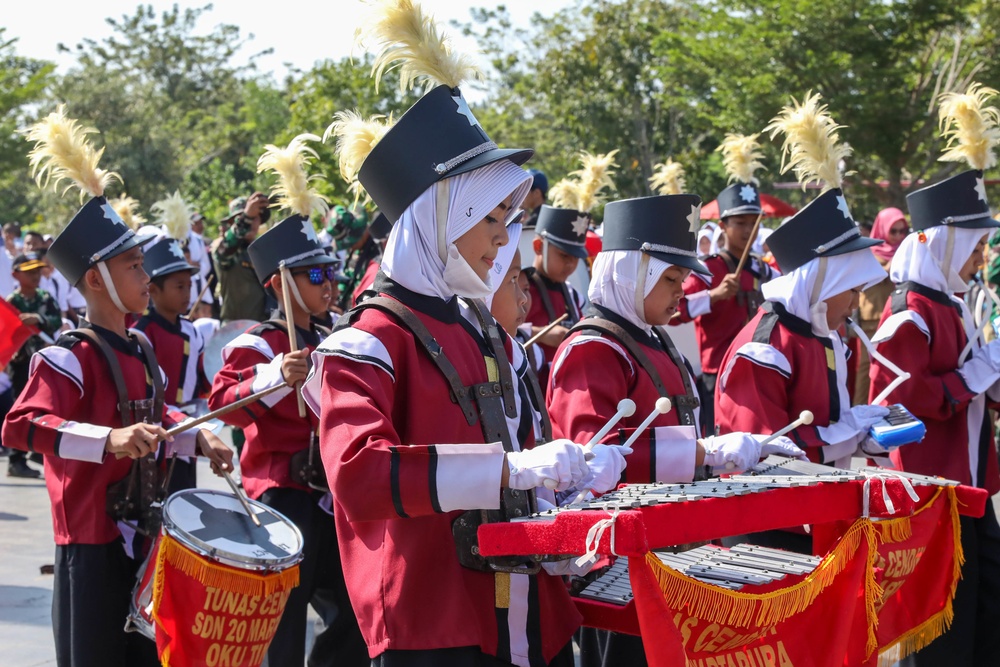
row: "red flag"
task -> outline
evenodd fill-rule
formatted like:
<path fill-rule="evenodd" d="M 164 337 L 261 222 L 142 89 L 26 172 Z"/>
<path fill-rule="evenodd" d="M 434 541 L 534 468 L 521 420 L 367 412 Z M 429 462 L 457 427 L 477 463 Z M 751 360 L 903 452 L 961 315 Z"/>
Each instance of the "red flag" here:
<path fill-rule="evenodd" d="M 24 323 L 20 320 L 20 311 L 11 304 L 5 300 L 0 300 L 0 339 L 0 368 L 6 367 L 12 357 L 30 337 L 39 333 L 39 329 Z"/>

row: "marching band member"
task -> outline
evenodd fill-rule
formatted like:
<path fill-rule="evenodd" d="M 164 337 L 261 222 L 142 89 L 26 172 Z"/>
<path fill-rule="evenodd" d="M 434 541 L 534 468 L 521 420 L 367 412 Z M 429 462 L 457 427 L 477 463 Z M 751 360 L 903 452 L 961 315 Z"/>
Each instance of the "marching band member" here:
<path fill-rule="evenodd" d="M 786 170 L 794 167 L 801 183 L 819 179 L 828 188 L 771 235 L 767 242 L 783 274 L 762 286 L 765 302 L 754 318 L 740 331 L 724 357 L 715 396 L 717 421 L 721 432 L 744 431 L 774 433 L 797 419 L 802 410 L 812 411 L 815 421 L 792 430 L 788 435 L 814 461 L 847 467 L 851 456 L 866 439 L 869 427 L 889 412 L 885 408 L 865 405 L 852 408 L 847 386 L 847 350 L 837 331 L 856 307 L 860 290 L 883 279 L 885 274 L 868 248 L 882 241 L 862 238 L 841 190 L 838 163 L 850 150 L 837 144 L 836 126 L 814 95 L 785 109 L 769 128 L 786 133 L 785 151 L 791 155 Z M 809 138 L 823 133 L 827 147 L 811 144 L 798 133 L 799 128 Z M 825 164 L 810 160 L 810 155 L 828 155 Z"/>
<path fill-rule="evenodd" d="M 730 134 L 718 149 L 724 154 L 724 165 L 732 183 L 717 196 L 721 228 L 726 246 L 703 260 L 709 274 L 693 272 L 684 284 L 685 295 L 678 310 L 679 315 L 670 322 L 674 325 L 694 321 L 700 355 L 702 373 L 698 379 L 703 432 L 715 433 L 714 392 L 722 359 L 736 335 L 756 313 L 763 299 L 759 286 L 779 274 L 752 253 L 737 276 L 736 270 L 751 239 L 752 231 L 762 211 L 755 170 L 760 167 L 760 147 L 756 140 L 758 135 L 747 136 Z"/>
<path fill-rule="evenodd" d="M 320 243 L 308 214 L 325 203 L 311 189 L 296 189 L 309 181 L 287 177 L 287 164 L 300 171 L 310 151 L 304 143 L 310 134 L 295 138 L 285 150 L 270 146 L 258 163 L 258 169 L 273 168 L 281 174 L 280 204 L 294 212 L 248 246 L 248 252 L 259 282 L 275 292 L 278 304 L 292 303 L 290 313 L 281 304 L 277 317 L 254 327 L 228 344 L 222 351 L 224 364 L 215 379 L 208 405 L 213 409 L 284 382 L 290 386 L 279 390 L 246 409 L 228 413 L 221 419 L 244 430 L 246 441 L 240 457 L 243 484 L 249 496 L 277 510 L 297 525 L 303 534 L 303 560 L 300 565 L 300 584 L 291 593 L 268 653 L 270 664 L 304 664 L 307 607 L 312 601 L 319 612 L 325 608 L 316 595 L 333 596 L 337 607 L 336 617 L 316 639 L 309 664 L 367 664 L 367 656 L 344 585 L 333 520 L 322 505 L 328 502 L 316 445 L 317 417 L 308 411 L 302 416 L 295 386 L 306 378 L 309 355 L 329 332 L 311 321 L 311 316 L 324 314 L 336 296 L 335 269 L 337 261 Z M 291 351 L 289 329 L 297 339 L 297 351 Z"/>
<path fill-rule="evenodd" d="M 588 258 L 586 243 L 591 211 L 601 200 L 600 194 L 603 189 L 613 187 L 612 176 L 613 159 L 616 151 L 603 155 L 592 155 L 583 151 L 580 156 L 582 167 L 576 178 L 564 179 L 551 188 L 552 205 L 542 205 L 538 214 L 532 248 L 535 254 L 533 266 L 525 269 L 530 291 L 530 307 L 526 321 L 531 324 L 531 336 L 536 335 L 563 314 L 568 315 L 563 323 L 552 328 L 539 339 L 538 344 L 547 361 L 551 361 L 558 346 L 565 338 L 571 326 L 580 320 L 584 301 L 569 280 L 577 268 L 579 261 Z M 544 382 L 547 377 L 546 369 L 541 369 L 540 379 Z"/>
<path fill-rule="evenodd" d="M 142 267 L 142 242 L 114 211 L 103 194 L 106 184 L 119 177 L 98 168 L 99 153 L 86 142 L 86 130 L 59 109 L 28 130 L 27 138 L 37 144 L 31 155 L 33 171 L 55 187 L 69 179 L 91 197 L 69 222 L 47 252 L 51 262 L 83 294 L 87 304 L 87 323 L 33 356 L 28 383 L 3 423 L 4 444 L 44 454 L 45 480 L 49 490 L 56 546 L 52 612 L 57 664 L 61 667 L 97 666 L 128 667 L 159 665 L 155 644 L 139 634 L 123 632 L 131 594 L 146 543 L 138 537 L 137 529 L 151 535 L 158 530 L 153 501 L 166 454 L 193 455 L 197 447 L 212 459 L 214 470 L 231 470 L 232 452 L 208 430 L 191 430 L 172 438 L 165 431 L 184 416 L 166 412 L 161 371 L 147 342 L 126 330 L 125 313 L 144 311 L 148 303 L 148 277 Z M 121 496 L 140 506 L 140 515 L 108 510 L 134 474 L 146 480 L 139 498 L 122 492 Z"/>
<path fill-rule="evenodd" d="M 621 398 L 632 398 L 638 409 L 619 423 L 627 433 L 644 420 L 660 397 L 669 397 L 674 407 L 669 413 L 657 417 L 646 434 L 635 442 L 622 477 L 620 468 L 606 467 L 607 474 L 592 483 L 591 489 L 600 493 L 612 489 L 621 481 L 636 483 L 689 481 L 703 474 L 705 466 L 723 466 L 730 461 L 739 471 L 756 463 L 762 454 L 758 439 L 742 433 L 699 439 L 698 400 L 693 388 L 693 371 L 661 328 L 675 313 L 683 295 L 682 284 L 691 271 L 706 272 L 695 253 L 700 200 L 696 195 L 680 194 L 615 201 L 605 207 L 603 251 L 595 259 L 586 315 L 560 347 L 551 369 L 547 403 L 555 436 L 586 442 L 615 414 Z M 582 664 L 644 664 L 645 658 L 640 641 L 584 628 L 581 643 Z M 793 444 L 780 440 L 767 446 L 765 453 L 798 454 Z M 615 433 L 604 439 L 609 443 L 620 437 Z"/>
<path fill-rule="evenodd" d="M 187 261 L 180 240 L 169 234 L 146 246 L 144 256 L 144 269 L 150 277 L 150 306 L 131 328 L 146 337 L 154 350 L 166 377 L 167 401 L 171 406 L 181 406 L 207 394 L 209 387 L 202 363 L 205 340 L 186 315 L 190 304 L 192 278 L 200 269 Z M 171 463 L 171 474 L 168 488 L 170 492 L 197 487 L 195 460 L 186 457 Z M 179 194 L 174 195 L 154 204 L 152 210 L 161 214 L 164 219 L 173 219 L 164 227 L 177 227 L 177 219 L 187 223 L 191 217 L 187 205 Z"/>
<path fill-rule="evenodd" d="M 496 148 L 470 111 L 457 86 L 469 69 L 440 42 L 436 29 L 410 1 L 382 2 L 374 28 L 364 34 L 378 48 L 375 77 L 396 58 L 397 40 L 383 35 L 405 25 L 431 27 L 406 36 L 406 51 L 435 52 L 445 66 L 435 68 L 424 60 L 406 59 L 402 68 L 405 84 L 420 76 L 444 83 L 429 91 L 372 145 L 361 125 L 340 113 L 335 129 L 343 174 L 351 182 L 355 177 L 393 224 L 375 289 L 380 293 L 343 317 L 333 335 L 318 348 L 307 389 L 310 405 L 321 412 L 321 449 L 333 496 L 338 537 L 350 596 L 375 665 L 572 665 L 570 639 L 580 620 L 561 580 L 543 573 L 521 577 L 516 564 L 497 572 L 453 535 L 453 525 L 486 512 L 514 517 L 530 511 L 534 488 L 548 480 L 562 490 L 583 480 L 588 472 L 582 447 L 564 440 L 531 449 L 531 433 L 522 435 L 517 381 L 510 364 L 511 340 L 498 332 L 485 308 L 460 309 L 457 296 L 481 300 L 492 292 L 490 272 L 499 249 L 508 243 L 507 224 L 527 194 L 532 178 L 518 165 L 530 157 L 531 150 Z"/>
<path fill-rule="evenodd" d="M 1000 341 L 981 346 L 974 318 L 961 297 L 984 260 L 984 249 L 989 233 L 1000 225 L 991 215 L 983 184 L 983 169 L 995 164 L 996 109 L 982 109 L 982 104 L 997 92 L 974 85 L 966 95 L 947 94 L 940 103 L 942 120 L 956 140 L 942 159 L 969 161 L 973 169 L 907 195 L 913 230 L 900 245 L 891 262 L 890 277 L 896 287 L 886 305 L 879 328 L 873 340 L 879 352 L 911 375 L 911 379 L 893 390 L 886 399 L 891 403 L 901 403 L 927 426 L 924 440 L 901 447 L 891 454 L 893 462 L 905 471 L 943 477 L 987 489 L 992 496 L 1000 489 L 996 449 L 986 401 L 999 399 L 997 381 L 1000 377 Z M 953 604 L 955 615 L 950 630 L 915 655 L 918 665 L 981 665 L 993 662 L 994 648 L 992 637 L 1000 622 L 1000 533 L 992 502 L 987 502 L 983 518 L 960 517 L 965 561 Z M 876 359 L 872 359 L 870 396 L 877 396 L 892 379 L 892 373 Z M 962 119 L 971 117 L 977 121 L 971 129 Z"/>

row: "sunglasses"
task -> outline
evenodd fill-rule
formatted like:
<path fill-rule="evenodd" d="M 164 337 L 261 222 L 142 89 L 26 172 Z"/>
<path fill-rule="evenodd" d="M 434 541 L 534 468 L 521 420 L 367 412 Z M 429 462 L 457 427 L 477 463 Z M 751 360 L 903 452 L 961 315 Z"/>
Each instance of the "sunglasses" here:
<path fill-rule="evenodd" d="M 292 275 L 307 275 L 311 285 L 321 285 L 328 281 L 333 282 L 336 280 L 337 272 L 335 265 L 329 265 L 324 267 L 314 267 L 307 270 L 292 272 Z"/>

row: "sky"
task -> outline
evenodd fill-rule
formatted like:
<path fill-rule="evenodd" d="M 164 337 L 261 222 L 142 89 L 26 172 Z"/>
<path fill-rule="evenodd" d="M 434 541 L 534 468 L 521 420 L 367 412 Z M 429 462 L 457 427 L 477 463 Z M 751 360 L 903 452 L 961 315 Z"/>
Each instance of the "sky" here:
<path fill-rule="evenodd" d="M 272 74 L 279 83 L 288 71 L 287 63 L 298 69 L 309 70 L 316 61 L 330 58 L 335 60 L 351 54 L 354 31 L 366 10 L 361 0 L 215 0 L 212 10 L 202 15 L 198 31 L 210 32 L 213 26 L 224 23 L 240 26 L 242 35 L 253 34 L 254 38 L 242 51 L 244 58 L 272 47 L 275 53 L 257 59 L 258 70 Z M 113 32 L 104 19 L 133 15 L 139 4 L 151 4 L 159 12 L 169 9 L 176 1 L 154 0 L 144 3 L 133 0 L 92 0 L 88 2 L 65 0 L 35 0 L 27 2 L 8 2 L 0 18 L 0 27 L 5 27 L 5 39 L 19 38 L 14 48 L 19 55 L 57 62 L 57 71 L 63 73 L 75 63 L 72 54 L 60 53 L 57 47 L 60 42 L 71 48 L 87 37 L 97 40 L 110 36 Z M 494 0 L 420 0 L 420 4 L 447 27 L 452 19 L 467 23 L 470 19 L 469 8 L 502 4 Z M 501 0 L 510 12 L 516 26 L 529 26 L 534 13 L 540 9 L 546 16 L 571 4 L 572 0 Z M 204 6 L 208 1 L 176 0 L 181 9 Z M 476 46 L 456 35 L 456 44 L 465 52 Z"/>

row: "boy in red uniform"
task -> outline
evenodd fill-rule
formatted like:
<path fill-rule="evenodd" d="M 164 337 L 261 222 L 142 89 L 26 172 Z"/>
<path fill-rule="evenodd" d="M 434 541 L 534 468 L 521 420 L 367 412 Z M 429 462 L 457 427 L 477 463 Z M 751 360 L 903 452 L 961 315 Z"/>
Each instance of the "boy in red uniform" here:
<path fill-rule="evenodd" d="M 208 403 L 212 409 L 286 381 L 290 387 L 272 393 L 247 410 L 231 412 L 221 419 L 244 430 L 246 438 L 240 457 L 243 484 L 249 496 L 271 506 L 294 522 L 303 534 L 303 560 L 300 566 L 300 584 L 291 594 L 268 653 L 270 664 L 304 664 L 307 608 L 311 601 L 320 609 L 317 593 L 331 596 L 337 607 L 336 617 L 316 639 L 309 664 L 366 665 L 367 654 L 345 589 L 333 518 L 322 506 L 330 502 L 321 473 L 316 438 L 318 420 L 311 410 L 301 417 L 294 385 L 306 378 L 309 355 L 329 332 L 311 321 L 310 316 L 325 314 L 336 294 L 335 271 L 337 261 L 320 244 L 309 217 L 293 214 L 253 242 L 247 249 L 259 281 L 275 292 L 279 305 L 284 303 L 285 290 L 291 291 L 292 313 L 283 312 L 240 335 L 223 349 L 224 366 L 216 375 Z M 297 351 L 290 352 L 288 326 L 292 326 L 297 338 Z M 279 267 L 287 267 L 292 280 L 286 285 Z"/>
<path fill-rule="evenodd" d="M 749 256 L 739 275 L 735 273 L 742 256 L 750 241 L 753 228 L 762 211 L 758 189 L 751 172 L 740 174 L 741 179 L 729 186 L 719 194 L 717 200 L 725 247 L 702 260 L 710 274 L 693 272 L 684 283 L 685 295 L 678 310 L 679 316 L 670 321 L 673 326 L 694 320 L 700 356 L 702 374 L 698 379 L 703 433 L 715 434 L 714 395 L 716 382 L 722 359 L 736 335 L 756 313 L 763 300 L 761 285 L 779 274 L 755 255 Z"/>
<path fill-rule="evenodd" d="M 149 288 L 151 304 L 132 328 L 144 335 L 154 350 L 166 377 L 167 402 L 173 406 L 182 406 L 206 394 L 209 387 L 202 364 L 205 342 L 201 334 L 185 316 L 190 302 L 192 275 L 199 270 L 187 262 L 179 241 L 169 238 L 161 238 L 146 248 L 144 258 L 144 269 L 151 278 Z M 195 487 L 197 482 L 195 461 L 184 458 L 174 462 L 169 485 L 170 492 Z"/>
<path fill-rule="evenodd" d="M 81 290 L 87 302 L 88 326 L 65 336 L 33 357 L 27 385 L 2 426 L 4 444 L 44 454 L 46 478 L 51 500 L 56 545 L 52 619 L 59 667 L 95 666 L 132 667 L 158 664 L 155 645 L 140 634 L 126 634 L 123 630 L 142 550 L 150 545 L 137 537 L 137 530 L 150 534 L 157 529 L 153 496 L 142 487 L 139 516 L 107 510 L 119 487 L 134 471 L 155 476 L 149 490 L 154 493 L 159 484 L 155 474 L 165 470 L 164 454 L 193 455 L 197 446 L 210 457 L 216 470 L 231 470 L 231 451 L 209 431 L 191 430 L 170 439 L 165 430 L 177 422 L 165 409 L 161 372 L 151 348 L 125 328 L 125 313 L 143 311 L 148 303 L 148 277 L 142 267 L 141 240 L 124 224 L 102 195 L 109 175 L 99 170 L 78 124 L 64 116 L 61 109 L 34 126 L 27 136 L 38 143 L 32 155 L 35 168 L 51 173 L 55 184 L 69 177 L 92 196 L 54 241 L 48 254 L 53 265 Z M 82 175 L 53 165 L 70 161 L 62 151 L 70 143 L 93 160 Z M 70 137 L 68 142 L 48 143 L 51 136 Z"/>
<path fill-rule="evenodd" d="M 558 346 L 568 333 L 570 327 L 582 317 L 583 299 L 572 285 L 567 282 L 581 259 L 586 259 L 587 251 L 585 246 L 589 217 L 585 212 L 543 205 L 537 219 L 533 247 L 535 254 L 534 265 L 524 270 L 528 280 L 531 303 L 526 322 L 531 323 L 532 337 L 563 314 L 569 315 L 561 324 L 554 327 L 539 340 L 538 345 L 544 351 L 547 360 L 551 361 Z M 544 380 L 548 374 L 543 372 L 540 377 Z"/>

